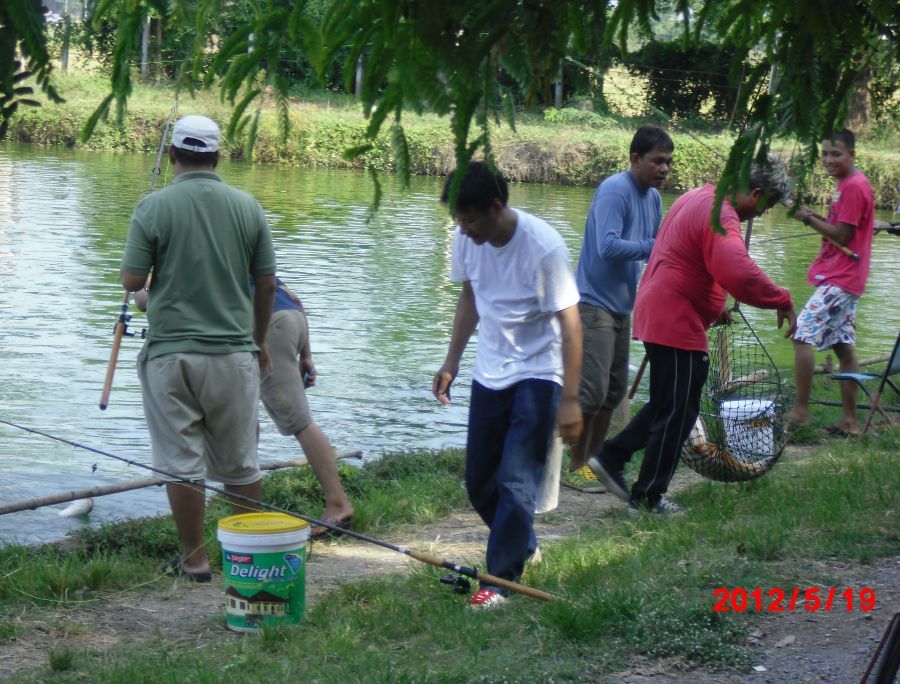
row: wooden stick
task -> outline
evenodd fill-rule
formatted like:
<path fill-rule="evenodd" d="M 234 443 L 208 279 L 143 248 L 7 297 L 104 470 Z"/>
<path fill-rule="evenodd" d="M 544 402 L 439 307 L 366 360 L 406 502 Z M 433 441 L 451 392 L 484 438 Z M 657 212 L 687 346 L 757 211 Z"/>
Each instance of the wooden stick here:
<path fill-rule="evenodd" d="M 105 379 L 99 404 L 100 410 L 106 410 L 109 402 L 109 398 L 121 342 L 126 330 L 127 320 L 126 316 L 130 298 L 130 293 L 126 290 L 124 295 L 122 307 L 120 315 L 114 329 L 114 337 Z"/>
<path fill-rule="evenodd" d="M 882 356 L 872 357 L 861 360 L 857 363 L 859 368 L 889 361 L 891 355 L 880 355 Z M 827 363 L 816 365 L 813 370 L 814 374 L 831 373 L 834 371 L 834 367 L 833 363 L 825 362 Z"/>
<path fill-rule="evenodd" d="M 648 356 L 645 354 L 636 374 L 627 396 L 629 400 L 633 399 L 635 395 L 643 374 L 648 363 Z"/>
<path fill-rule="evenodd" d="M 0 515 L 38 508 L 80 499 L 98 497 L 137 489 L 166 484 L 166 480 L 154 478 L 146 478 L 121 482 L 114 484 L 73 491 L 16 502 L 0 506 Z M 261 470 L 273 470 L 294 467 L 300 467 L 308 465 L 308 461 L 304 459 L 266 463 L 259 466 Z M 337 460 L 356 458 L 362 458 L 362 452 L 358 450 L 337 455 Z"/>

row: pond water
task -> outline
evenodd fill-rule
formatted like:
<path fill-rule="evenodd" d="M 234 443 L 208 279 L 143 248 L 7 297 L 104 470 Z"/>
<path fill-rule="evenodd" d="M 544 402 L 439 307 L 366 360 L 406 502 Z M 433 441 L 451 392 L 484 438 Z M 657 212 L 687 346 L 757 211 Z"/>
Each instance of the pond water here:
<path fill-rule="evenodd" d="M 440 406 L 430 394 L 431 377 L 444 358 L 458 289 L 448 282 L 452 223 L 437 200 L 443 179 L 418 177 L 403 191 L 391 176 L 383 177 L 384 199 L 378 215 L 366 222 L 374 187 L 365 173 L 298 169 L 224 162 L 218 170 L 226 181 L 257 196 L 271 222 L 281 277 L 302 297 L 308 310 L 319 384 L 310 394 L 314 417 L 340 451 L 362 449 L 369 459 L 387 451 L 464 445 L 473 343 L 467 353 L 452 406 Z M 148 188 L 153 159 L 146 155 L 93 153 L 11 144 L 0 145 L 0 418 L 142 462 L 150 461 L 149 440 L 143 416 L 135 363 L 141 341 L 124 339 L 108 411 L 100 412 L 98 402 L 121 298 L 118 270 L 132 208 Z M 147 471 L 0 424 L 0 504 L 150 475 Z M 0 542 L 32 543 L 58 538 L 74 527 L 168 510 L 163 492 L 155 488 L 99 498 L 88 520 L 59 518 L 60 506 L 0 516 Z M 859 314 L 860 356 L 872 356 L 888 351 L 900 324 L 892 273 L 900 272 L 900 240 L 878 237 L 872 275 Z M 754 224 L 752 255 L 775 281 L 791 289 L 799 308 L 812 290 L 805 282 L 805 268 L 816 252 L 818 240 L 808 238 L 762 242 L 798 232 L 802 226 L 775 209 Z M 562 233 L 569 245 L 574 266 L 593 189 L 514 184 L 510 203 L 546 219 Z M 748 317 L 780 368 L 791 367 L 791 346 L 774 328 L 774 313 L 745 308 Z M 279 436 L 262 411 L 261 461 L 298 458 L 296 441 Z M 138 331 L 146 322 L 138 311 L 130 325 Z M 635 343 L 631 364 L 639 363 L 643 349 Z"/>

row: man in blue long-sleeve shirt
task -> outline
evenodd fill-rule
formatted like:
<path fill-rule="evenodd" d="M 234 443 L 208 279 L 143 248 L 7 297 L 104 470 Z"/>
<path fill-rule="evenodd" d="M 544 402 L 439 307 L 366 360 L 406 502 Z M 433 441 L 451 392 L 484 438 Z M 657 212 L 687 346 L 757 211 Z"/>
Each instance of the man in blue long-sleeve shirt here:
<path fill-rule="evenodd" d="M 642 266 L 649 257 L 662 216 L 662 201 L 657 190 L 671 168 L 674 144 L 666 132 L 656 127 L 644 126 L 635 133 L 630 148 L 631 169 L 609 176 L 598 187 L 588 215 L 576 275 L 581 300 L 579 306 L 584 334 L 584 352 L 580 390 L 580 401 L 584 418 L 584 430 L 578 444 L 573 448 L 570 470 L 562 481 L 568 486 L 585 492 L 604 492 L 603 487 L 586 464 L 588 457 L 599 450 L 605 438 L 614 409 L 626 395 L 630 333 L 630 319 Z"/>

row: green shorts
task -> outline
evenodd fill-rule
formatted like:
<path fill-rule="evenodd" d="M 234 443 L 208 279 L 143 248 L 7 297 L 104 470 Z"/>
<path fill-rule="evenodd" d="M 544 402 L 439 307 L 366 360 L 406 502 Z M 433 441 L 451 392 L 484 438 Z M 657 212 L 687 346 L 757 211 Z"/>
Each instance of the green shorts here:
<path fill-rule="evenodd" d="M 579 395 L 581 407 L 585 413 L 594 414 L 605 408 L 614 410 L 625 396 L 628 378 L 628 365 L 630 342 L 630 316 L 622 316 L 611 313 L 605 309 L 582 302 L 578 304 L 583 330 L 583 356 Z"/>
<path fill-rule="evenodd" d="M 257 457 L 256 430 L 258 415 L 259 368 L 255 353 L 246 351 L 224 354 L 182 353 L 165 354 L 139 363 L 138 370 L 142 389 L 144 410 L 150 432 L 154 466 L 173 475 L 172 480 L 180 478 L 191 480 L 209 479 L 231 485 L 252 484 L 261 478 Z"/>

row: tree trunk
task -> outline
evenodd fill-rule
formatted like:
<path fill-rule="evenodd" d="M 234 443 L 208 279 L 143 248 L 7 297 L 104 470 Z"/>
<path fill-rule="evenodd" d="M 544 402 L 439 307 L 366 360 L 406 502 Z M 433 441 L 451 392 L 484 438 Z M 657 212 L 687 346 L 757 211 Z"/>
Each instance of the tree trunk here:
<path fill-rule="evenodd" d="M 68 68 L 71 30 L 71 20 L 67 11 L 63 19 L 64 23 L 64 32 L 63 43 L 61 53 L 61 71 L 65 73 Z"/>
<path fill-rule="evenodd" d="M 140 72 L 141 80 L 146 82 L 148 77 L 149 61 L 149 48 L 150 26 L 150 18 L 148 15 L 143 24 L 141 40 L 141 55 Z"/>
<path fill-rule="evenodd" d="M 162 18 L 156 18 L 156 51 L 157 73 L 157 77 L 159 81 L 163 81 L 165 78 L 165 68 L 162 62 L 162 42 L 163 38 L 162 25 Z"/>
<path fill-rule="evenodd" d="M 869 86 L 872 76 L 872 69 L 867 67 L 854 84 L 850 99 L 846 126 L 856 134 L 867 134 L 871 128 L 872 108 Z"/>
<path fill-rule="evenodd" d="M 563 75 L 563 62 L 560 60 L 558 71 L 557 79 L 554 85 L 554 107 L 557 109 L 561 109 L 563 104 L 563 94 L 564 90 Z"/>
<path fill-rule="evenodd" d="M 355 96 L 358 100 L 362 95 L 363 79 L 364 67 L 362 54 L 360 54 L 356 63 L 355 78 Z"/>

